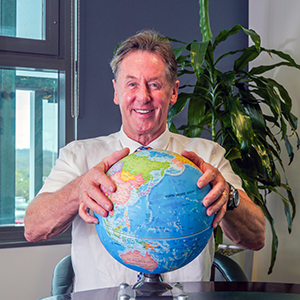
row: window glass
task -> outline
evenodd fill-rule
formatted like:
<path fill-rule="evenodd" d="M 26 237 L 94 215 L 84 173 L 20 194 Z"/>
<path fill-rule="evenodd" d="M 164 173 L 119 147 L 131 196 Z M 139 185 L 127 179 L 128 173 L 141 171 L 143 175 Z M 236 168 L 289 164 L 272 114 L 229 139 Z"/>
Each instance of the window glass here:
<path fill-rule="evenodd" d="M 24 70 L 20 71 L 16 70 L 0 68 L 0 125 L 1 130 L 0 135 L 0 225 L 10 225 L 23 224 L 23 220 L 28 202 L 33 199 L 42 186 L 44 180 L 49 174 L 56 160 L 58 151 L 58 105 L 59 101 L 58 82 L 58 71 L 40 71 Z"/>
<path fill-rule="evenodd" d="M 10 37 L 24 38 L 29 39 L 44 40 L 46 39 L 45 34 L 46 17 L 45 14 L 45 0 L 10 0 L 2 1 L 0 0 L 0 9 L 1 13 L 0 20 L 0 35 Z"/>

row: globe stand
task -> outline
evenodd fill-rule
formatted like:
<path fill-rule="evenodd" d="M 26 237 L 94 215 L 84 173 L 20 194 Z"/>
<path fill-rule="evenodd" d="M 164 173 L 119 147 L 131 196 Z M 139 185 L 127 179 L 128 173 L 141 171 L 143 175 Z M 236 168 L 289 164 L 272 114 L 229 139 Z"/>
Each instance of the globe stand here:
<path fill-rule="evenodd" d="M 118 295 L 118 300 L 132 300 L 136 299 L 145 300 L 159 299 L 168 300 L 187 300 L 188 297 L 179 286 L 182 286 L 178 283 L 173 286 L 163 281 L 160 274 L 155 274 L 143 273 L 142 279 L 131 287 L 126 283 L 121 283 L 120 288 Z"/>
<path fill-rule="evenodd" d="M 163 282 L 162 278 L 160 274 L 152 274 L 144 273 L 141 280 L 135 284 L 132 288 L 138 293 L 144 295 L 151 295 L 155 294 L 156 295 L 160 295 L 166 292 L 167 291 L 172 289 L 172 287 L 168 284 L 164 282 Z"/>

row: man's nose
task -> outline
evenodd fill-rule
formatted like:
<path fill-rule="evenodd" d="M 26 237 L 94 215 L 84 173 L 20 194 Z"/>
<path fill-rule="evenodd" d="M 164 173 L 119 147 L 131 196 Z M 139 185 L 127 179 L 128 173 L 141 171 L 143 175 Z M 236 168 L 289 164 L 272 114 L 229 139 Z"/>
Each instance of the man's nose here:
<path fill-rule="evenodd" d="M 150 93 L 147 85 L 140 85 L 138 92 L 138 100 L 147 101 L 151 100 L 150 99 Z"/>

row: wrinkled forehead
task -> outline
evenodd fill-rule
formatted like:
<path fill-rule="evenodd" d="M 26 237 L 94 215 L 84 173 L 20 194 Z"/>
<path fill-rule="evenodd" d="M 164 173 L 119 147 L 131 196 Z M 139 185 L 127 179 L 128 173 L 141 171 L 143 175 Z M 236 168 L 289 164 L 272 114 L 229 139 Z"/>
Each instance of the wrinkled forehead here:
<path fill-rule="evenodd" d="M 118 65 L 117 68 L 115 76 L 115 81 L 117 81 L 121 70 L 125 70 L 126 74 L 130 72 L 131 68 L 133 69 L 138 66 L 145 65 L 145 71 L 149 71 L 150 73 L 149 66 L 149 61 L 154 57 L 156 61 L 163 64 L 164 68 L 164 74 L 165 74 L 168 81 L 170 81 L 170 77 L 165 59 L 158 53 L 150 51 L 144 50 L 133 50 L 124 55 L 124 56 Z"/>

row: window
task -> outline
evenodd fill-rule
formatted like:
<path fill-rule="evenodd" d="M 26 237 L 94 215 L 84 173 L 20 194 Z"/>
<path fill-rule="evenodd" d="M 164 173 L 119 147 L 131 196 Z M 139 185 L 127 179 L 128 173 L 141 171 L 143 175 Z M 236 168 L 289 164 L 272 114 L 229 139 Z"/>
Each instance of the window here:
<path fill-rule="evenodd" d="M 4 79 L 0 84 L 2 94 L 1 116 L 0 151 L 1 155 L 0 160 L 1 169 L 0 178 L 1 179 L 0 190 L 1 199 L 8 199 L 0 202 L 0 224 L 22 224 L 28 202 L 33 199 L 42 186 L 44 178 L 48 176 L 51 169 L 54 165 L 58 150 L 58 71 L 36 71 L 24 70 L 20 71 L 5 69 L 0 69 L 0 78 Z"/>
<path fill-rule="evenodd" d="M 1 26 L 1 30 L 0 34 L 3 36 L 12 37 L 33 39 L 42 40 L 46 39 L 45 29 L 46 23 L 46 15 L 45 0 L 30 0 L 32 1 L 24 0 L 19 0 L 15 1 L 7 1 L 2 3 Z"/>
<path fill-rule="evenodd" d="M 1 50 L 32 53 L 51 54 L 57 55 L 59 51 L 58 47 L 59 21 L 59 8 L 58 0 L 5 0 L 0 0 L 0 7 L 1 11 L 0 20 L 0 36 Z M 30 38 L 30 43 L 27 42 Z"/>
<path fill-rule="evenodd" d="M 39 191 L 55 162 L 58 154 L 58 149 L 75 138 L 75 124 L 76 118 L 71 117 L 71 96 L 75 94 L 72 80 L 76 78 L 73 59 L 76 55 L 73 44 L 74 24 L 70 23 L 75 18 L 76 8 L 76 1 L 40 0 L 0 0 L 0 247 L 9 247 L 33 245 L 25 241 L 23 223 L 26 207 Z M 70 242 L 70 235 L 68 231 L 59 237 L 42 244 Z"/>

